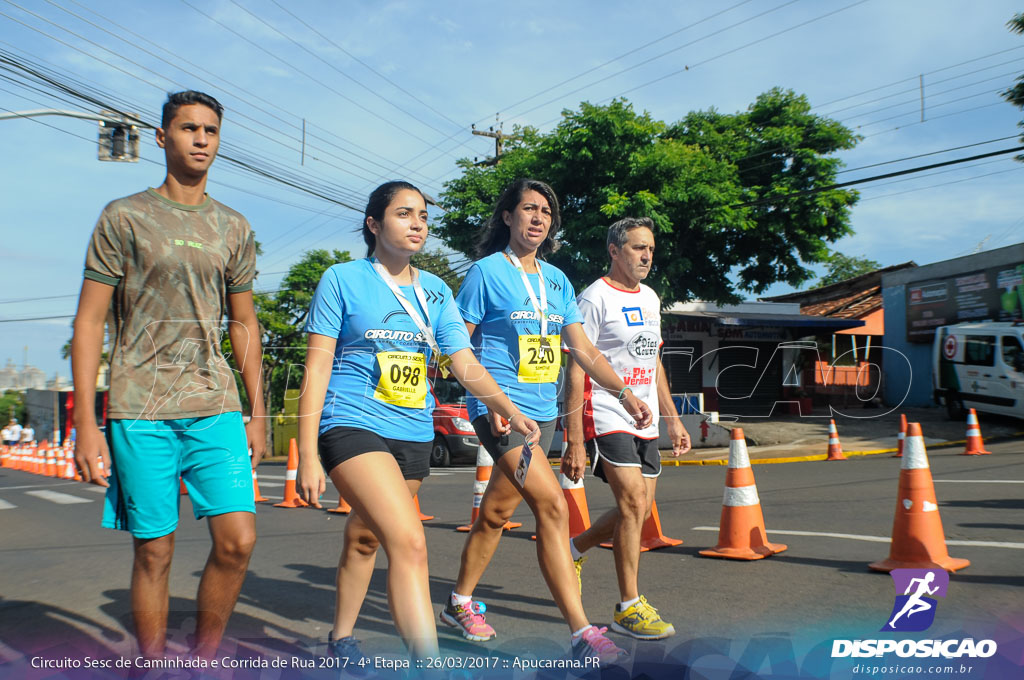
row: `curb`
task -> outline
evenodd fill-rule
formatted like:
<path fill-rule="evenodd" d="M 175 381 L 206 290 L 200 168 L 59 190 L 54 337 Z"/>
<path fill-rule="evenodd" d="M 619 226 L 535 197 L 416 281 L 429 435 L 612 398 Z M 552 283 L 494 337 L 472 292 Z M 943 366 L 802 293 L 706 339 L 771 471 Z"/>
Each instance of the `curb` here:
<path fill-rule="evenodd" d="M 757 459 L 752 457 L 750 461 L 751 465 L 766 464 L 776 464 L 802 462 L 813 462 L 827 460 L 827 454 L 815 454 L 815 455 Z M 701 460 L 683 461 L 672 459 L 667 460 L 662 459 L 662 467 L 696 466 L 715 465 L 728 465 L 728 460 Z M 897 452 L 898 448 L 887 448 L 874 450 L 852 451 L 843 451 L 845 456 L 866 456 L 888 454 Z M 941 448 L 960 445 L 966 445 L 966 439 L 962 440 L 950 440 L 933 443 L 928 445 L 929 448 Z M 1024 436 L 1024 431 L 1000 437 L 985 438 L 987 443 L 1005 441 Z"/>

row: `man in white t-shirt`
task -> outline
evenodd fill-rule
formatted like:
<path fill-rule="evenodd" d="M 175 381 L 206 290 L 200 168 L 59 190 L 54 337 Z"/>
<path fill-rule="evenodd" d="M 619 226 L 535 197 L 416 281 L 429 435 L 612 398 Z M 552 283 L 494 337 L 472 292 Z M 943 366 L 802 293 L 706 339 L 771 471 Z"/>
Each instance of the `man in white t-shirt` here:
<path fill-rule="evenodd" d="M 11 432 L 9 426 L 4 426 L 2 429 L 2 433 L 0 433 L 0 442 L 5 446 L 10 446 L 14 444 L 11 440 Z"/>
<path fill-rule="evenodd" d="M 581 480 L 588 450 L 592 457 L 595 475 L 610 484 L 617 506 L 597 519 L 592 527 L 569 542 L 579 577 L 586 550 L 614 538 L 614 556 L 621 600 L 615 608 L 612 629 L 639 639 L 661 639 L 675 634 L 674 627 L 663 619 L 639 592 L 637 580 L 642 526 L 650 512 L 661 467 L 658 417 L 647 427 L 639 430 L 621 405 L 620 396 L 590 384 L 581 367 L 571 361 L 567 373 L 567 450 L 562 462 L 562 472 L 573 481 Z M 577 299 L 584 321 L 583 330 L 624 381 L 627 387 L 655 413 L 668 418 L 666 424 L 675 457 L 691 449 L 689 436 L 678 417 L 659 355 L 661 344 L 660 299 L 652 289 L 640 282 L 650 273 L 655 245 L 652 220 L 646 218 L 625 218 L 610 226 L 607 241 L 611 264 L 610 272 L 584 290 Z"/>
<path fill-rule="evenodd" d="M 20 443 L 22 431 L 22 427 L 16 420 L 12 419 L 8 427 L 10 441 L 12 446 L 17 445 Z"/>
<path fill-rule="evenodd" d="M 21 431 L 20 436 L 20 440 L 23 445 L 30 444 L 34 441 L 35 437 L 34 428 L 28 423 Z"/>

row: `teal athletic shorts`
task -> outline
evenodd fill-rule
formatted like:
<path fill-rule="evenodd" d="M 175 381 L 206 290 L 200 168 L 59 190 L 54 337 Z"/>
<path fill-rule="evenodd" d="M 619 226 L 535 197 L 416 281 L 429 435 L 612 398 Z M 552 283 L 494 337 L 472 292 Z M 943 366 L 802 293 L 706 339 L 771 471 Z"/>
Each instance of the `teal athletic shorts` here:
<path fill-rule="evenodd" d="M 234 512 L 255 512 L 252 470 L 242 418 L 238 411 L 208 417 L 150 421 L 144 420 L 108 420 L 106 435 L 112 459 L 112 467 L 102 523 L 102 527 L 129 531 L 136 538 L 144 539 L 161 537 L 174 532 L 178 524 L 180 497 L 179 477 L 183 479 L 196 519 Z"/>

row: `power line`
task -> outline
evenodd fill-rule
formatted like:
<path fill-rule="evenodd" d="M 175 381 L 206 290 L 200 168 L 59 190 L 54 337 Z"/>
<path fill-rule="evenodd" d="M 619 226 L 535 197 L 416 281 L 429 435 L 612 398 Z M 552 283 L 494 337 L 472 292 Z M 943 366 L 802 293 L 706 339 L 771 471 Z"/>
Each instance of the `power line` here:
<path fill-rule="evenodd" d="M 993 143 L 1006 140 L 1015 139 L 1017 135 L 1011 135 L 1005 137 L 952 147 L 940 150 L 918 154 L 853 168 L 839 170 L 836 174 L 840 174 L 868 169 L 881 166 L 949 152 Z"/>
<path fill-rule="evenodd" d="M 273 53 L 219 20 L 211 16 L 187 0 L 179 0 L 184 4 L 200 14 L 249 44 L 320 86 L 388 125 L 413 138 L 426 144 L 430 144 L 430 142 L 404 127 L 372 111 L 357 101 L 298 67 Z"/>
<path fill-rule="evenodd" d="M 83 5 L 75 0 L 68 0 L 77 6 L 103 19 L 120 30 L 170 55 L 177 61 L 189 65 L 192 70 L 187 73 L 193 77 L 196 71 L 200 71 L 228 84 L 232 88 L 287 115 L 300 120 L 298 115 L 224 78 L 195 63 L 140 35 Z M 340 151 L 367 163 L 374 165 L 387 172 L 391 172 L 391 168 L 339 145 L 330 139 L 307 133 L 307 138 L 315 138 Z M 302 129 L 300 125 L 279 116 L 256 105 L 222 86 L 211 83 L 214 87 L 226 91 L 243 103 L 297 131 Z M 370 153 L 374 152 L 344 137 L 333 131 L 321 128 L 332 136 L 353 147 Z M 343 162 L 348 161 L 318 146 L 307 143 L 307 147 L 324 153 Z M 301 138 L 287 137 L 293 141 L 301 142 Z M 46 1 L 66 11 L 51 0 Z M 364 167 L 363 170 L 373 173 L 373 169 Z M 122 41 L 137 47 L 136 45 L 119 37 Z M 309 127 L 315 125 L 310 121 L 306 121 Z M 169 61 L 162 59 L 166 63 L 178 67 Z M 395 166 L 394 161 L 383 159 Z"/>
<path fill-rule="evenodd" d="M 218 155 L 227 161 L 261 176 L 271 179 L 327 201 L 361 212 L 338 194 L 330 195 L 330 189 L 316 189 L 310 185 L 310 180 L 285 170 L 264 165 L 260 166 L 261 161 L 246 159 L 243 152 L 237 155 L 230 152 L 234 147 L 230 144 L 224 142 Z M 0 66 L 6 63 L 31 76 L 39 81 L 102 109 L 113 109 L 136 121 L 143 126 L 153 128 L 155 124 L 146 120 L 141 114 L 128 113 L 127 108 L 142 108 L 131 105 L 114 105 L 109 101 L 110 97 L 103 93 L 93 95 L 80 91 L 72 85 L 62 82 L 58 76 L 46 74 L 16 59 L 0 54 Z"/>
<path fill-rule="evenodd" d="M 692 28 L 747 4 L 753 0 L 743 0 L 743 1 L 712 14 L 702 19 L 670 32 L 644 44 L 616 56 L 598 65 L 570 77 L 500 109 L 502 111 L 509 111 L 522 104 L 546 93 L 614 63 L 626 57 Z M 711 34 L 658 55 L 609 76 L 608 78 L 614 77 L 634 68 L 645 64 L 691 45 L 715 34 Z M 487 119 L 482 119 L 475 124 L 479 124 Z M 592 85 L 603 81 L 595 81 Z M 751 18 L 756 18 L 760 15 Z"/>
<path fill-rule="evenodd" d="M 913 192 L 955 184 L 1010 172 L 1019 171 L 1024 169 L 1024 165 L 1020 165 L 1009 169 L 992 172 L 942 183 L 909 189 L 901 191 L 884 194 L 877 196 L 873 196 L 861 199 L 861 202 L 881 199 Z"/>
<path fill-rule="evenodd" d="M 876 87 L 816 105 L 815 108 L 823 108 L 842 101 L 880 90 L 917 79 L 917 75 L 909 77 Z M 994 56 L 1021 49 L 1024 49 L 1024 45 L 997 51 L 961 62 L 924 73 L 923 75 L 931 75 L 938 73 Z"/>
<path fill-rule="evenodd" d="M 826 186 L 797 191 L 775 197 L 770 197 L 734 204 L 728 207 L 733 209 L 775 204 L 780 201 L 793 199 L 861 184 L 915 173 L 937 168 L 974 161 L 1024 150 L 1024 145 L 982 154 L 969 157 L 936 163 L 924 166 L 896 171 L 890 173 L 838 183 Z"/>

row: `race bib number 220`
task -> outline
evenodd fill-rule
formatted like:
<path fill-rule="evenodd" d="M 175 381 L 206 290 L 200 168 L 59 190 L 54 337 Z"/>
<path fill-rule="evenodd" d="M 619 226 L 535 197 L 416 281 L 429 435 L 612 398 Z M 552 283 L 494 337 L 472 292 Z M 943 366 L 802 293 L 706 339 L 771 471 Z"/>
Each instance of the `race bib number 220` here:
<path fill-rule="evenodd" d="M 519 335 L 519 362 L 518 381 L 522 383 L 553 383 L 557 381 L 561 363 L 560 351 L 561 347 L 560 335 Z"/>

